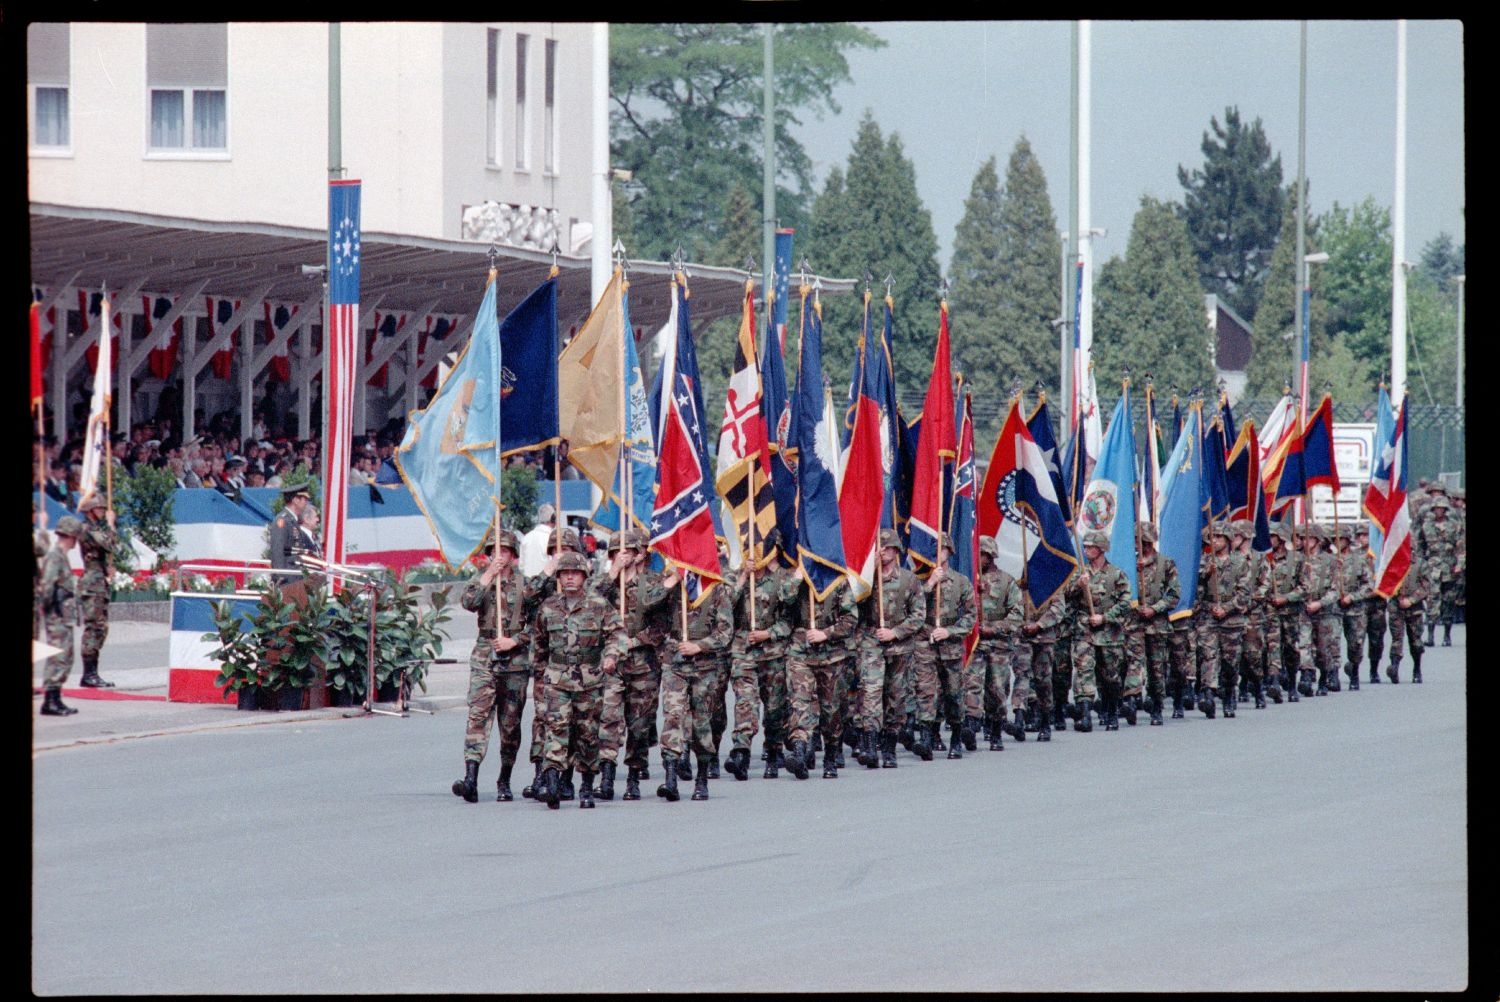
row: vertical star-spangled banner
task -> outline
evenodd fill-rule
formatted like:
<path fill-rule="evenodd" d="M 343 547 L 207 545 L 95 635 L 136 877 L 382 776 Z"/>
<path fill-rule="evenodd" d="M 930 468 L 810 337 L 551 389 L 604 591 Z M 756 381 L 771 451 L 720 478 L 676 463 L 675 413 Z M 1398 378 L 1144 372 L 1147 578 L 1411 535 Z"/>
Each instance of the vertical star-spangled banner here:
<path fill-rule="evenodd" d="M 328 311 L 325 327 L 324 420 L 323 437 L 324 559 L 333 564 L 343 564 L 346 550 L 347 490 L 352 446 L 355 391 L 359 389 L 360 362 L 356 349 L 359 343 L 360 265 L 360 218 L 361 184 L 360 180 L 331 180 L 329 184 L 328 293 Z"/>

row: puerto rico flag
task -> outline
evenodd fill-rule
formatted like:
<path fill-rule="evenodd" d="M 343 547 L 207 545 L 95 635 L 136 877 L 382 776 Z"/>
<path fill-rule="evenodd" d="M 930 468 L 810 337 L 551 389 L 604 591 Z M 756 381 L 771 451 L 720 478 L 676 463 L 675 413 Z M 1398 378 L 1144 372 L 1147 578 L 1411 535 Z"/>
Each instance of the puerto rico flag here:
<path fill-rule="evenodd" d="M 1375 591 L 1381 598 L 1389 598 L 1396 594 L 1408 573 L 1411 561 L 1410 525 L 1407 504 L 1407 398 L 1403 396 L 1403 404 L 1390 439 L 1382 444 L 1364 501 L 1364 510 L 1383 533 L 1383 540 L 1375 571 Z"/>

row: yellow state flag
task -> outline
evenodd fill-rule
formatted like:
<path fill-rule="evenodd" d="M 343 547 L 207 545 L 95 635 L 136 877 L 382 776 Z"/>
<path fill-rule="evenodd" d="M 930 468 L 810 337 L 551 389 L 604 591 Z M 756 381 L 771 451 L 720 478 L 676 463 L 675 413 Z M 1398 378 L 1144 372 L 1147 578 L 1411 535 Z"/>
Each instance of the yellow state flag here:
<path fill-rule="evenodd" d="M 621 271 L 617 268 L 604 292 L 588 318 L 559 356 L 558 375 L 560 410 L 560 435 L 568 444 L 568 460 L 606 493 L 612 487 L 618 463 L 624 424 L 624 339 L 626 335 Z"/>

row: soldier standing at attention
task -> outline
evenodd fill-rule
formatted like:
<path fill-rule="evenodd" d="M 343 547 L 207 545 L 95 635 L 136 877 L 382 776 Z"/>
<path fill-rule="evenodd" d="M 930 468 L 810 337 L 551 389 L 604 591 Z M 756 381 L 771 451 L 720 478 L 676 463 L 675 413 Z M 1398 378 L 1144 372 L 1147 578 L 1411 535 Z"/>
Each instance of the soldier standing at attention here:
<path fill-rule="evenodd" d="M 799 780 L 807 778 L 809 768 L 815 764 L 815 754 L 809 748 L 809 737 L 815 730 L 823 734 L 824 778 L 837 778 L 837 747 L 841 732 L 839 690 L 849 652 L 845 641 L 853 634 L 857 619 L 856 606 L 846 577 L 840 577 L 822 600 L 816 600 L 805 577 L 799 584 L 790 613 L 792 637 L 787 654 L 788 676 L 791 704 L 791 728 L 785 766 Z"/>
<path fill-rule="evenodd" d="M 1309 523 L 1304 528 L 1303 592 L 1306 597 L 1304 608 L 1311 644 L 1312 664 L 1318 669 L 1316 695 L 1325 695 L 1330 691 L 1329 674 L 1335 675 L 1333 682 L 1337 684 L 1340 607 L 1338 603 L 1338 584 L 1332 555 L 1326 549 L 1328 531 L 1320 525 Z M 1312 672 L 1304 666 L 1303 677 L 1303 695 L 1310 695 Z"/>
<path fill-rule="evenodd" d="M 1366 627 L 1366 639 L 1369 661 L 1369 674 L 1368 681 L 1372 684 L 1380 684 L 1378 668 L 1385 651 L 1385 636 L 1387 625 L 1387 600 L 1374 593 L 1374 573 L 1378 556 L 1371 551 L 1369 545 L 1369 523 L 1362 521 L 1356 525 L 1354 551 L 1365 558 L 1371 581 L 1371 589 L 1365 603 Z"/>
<path fill-rule="evenodd" d="M 880 578 L 876 588 L 859 605 L 859 654 L 861 751 L 858 757 L 867 768 L 896 768 L 895 748 L 898 734 L 907 726 L 906 695 L 910 689 L 915 635 L 920 631 L 926 611 L 920 583 L 913 572 L 901 564 L 902 550 L 899 535 L 894 529 L 882 529 L 879 536 Z"/>
<path fill-rule="evenodd" d="M 84 569 L 76 590 L 81 604 L 83 622 L 81 648 L 83 672 L 79 685 L 94 688 L 113 688 L 114 683 L 103 680 L 98 673 L 99 656 L 109 628 L 110 582 L 112 555 L 119 543 L 116 531 L 116 513 L 108 507 L 102 494 L 95 493 L 80 503 L 80 512 L 85 516 L 79 542 Z"/>
<path fill-rule="evenodd" d="M 303 512 L 311 503 L 311 496 L 305 484 L 282 489 L 284 508 L 273 520 L 269 528 L 269 556 L 273 570 L 283 573 L 273 573 L 272 578 L 282 584 L 286 584 L 301 576 L 303 569 L 297 558 L 298 554 L 305 551 L 304 538 L 300 529 Z"/>
<path fill-rule="evenodd" d="M 1101 705 L 1101 722 L 1106 730 L 1118 730 L 1117 707 L 1121 685 L 1121 669 L 1124 658 L 1124 623 L 1130 612 L 1131 601 L 1129 581 L 1121 570 L 1108 562 L 1106 556 L 1110 543 L 1109 537 L 1101 531 L 1089 530 L 1082 540 L 1087 565 L 1069 586 L 1068 593 L 1079 624 L 1073 645 L 1073 660 L 1076 667 L 1075 694 L 1078 715 L 1074 729 L 1084 732 L 1092 731 L 1092 703 L 1099 698 Z"/>
<path fill-rule="evenodd" d="M 1433 595 L 1438 599 L 1438 617 L 1444 629 L 1443 646 L 1451 646 L 1451 629 L 1453 621 L 1457 579 L 1465 569 L 1459 524 L 1449 519 L 1450 502 L 1446 495 L 1439 493 L 1430 502 L 1428 515 L 1418 526 L 1413 545 L 1414 555 L 1420 555 L 1427 566 Z M 1427 628 L 1427 646 L 1433 646 L 1435 625 L 1429 614 Z"/>
<path fill-rule="evenodd" d="M 1126 625 L 1126 658 L 1129 676 L 1135 680 L 1135 695 L 1140 692 L 1140 678 L 1145 677 L 1151 726 L 1161 726 L 1164 722 L 1162 716 L 1172 626 L 1170 617 L 1180 598 L 1179 578 L 1175 562 L 1156 550 L 1158 535 L 1155 525 L 1147 523 L 1140 527 L 1140 552 L 1137 558 L 1138 599 Z M 1133 721 L 1134 709 L 1127 710 L 1127 719 Z"/>
<path fill-rule="evenodd" d="M 1034 720 L 1038 698 L 1034 692 L 1029 671 L 1023 675 L 1017 668 L 1016 650 L 1024 615 L 1025 596 L 1015 578 L 995 565 L 999 547 L 993 537 L 984 536 L 979 539 L 980 560 L 978 618 L 979 639 L 971 658 L 971 665 L 984 686 L 987 706 L 992 700 L 993 714 L 986 722 L 991 750 L 1003 750 L 1003 734 L 1008 731 L 1016 741 L 1025 741 L 1029 713 Z M 1050 676 L 1048 672 L 1048 708 L 1050 712 Z M 1013 711 L 1014 723 L 1007 718 Z"/>
<path fill-rule="evenodd" d="M 689 746 L 698 758 L 692 800 L 708 800 L 709 760 L 716 754 L 712 738 L 713 698 L 718 686 L 718 664 L 721 653 L 728 650 L 733 640 L 733 606 L 730 585 L 714 583 L 685 614 L 672 615 L 673 630 L 666 643 L 675 651 L 662 677 L 661 694 L 665 722 L 661 738 L 665 780 L 656 793 L 670 802 L 678 801 L 679 762 L 687 761 Z M 668 601 L 678 603 L 679 573 L 674 568 L 661 582 L 674 598 Z"/>
<path fill-rule="evenodd" d="M 741 566 L 734 601 L 734 638 L 731 645 L 730 679 L 734 694 L 734 723 L 731 752 L 724 768 L 739 781 L 748 780 L 751 744 L 759 729 L 757 716 L 764 720 L 766 760 L 767 764 L 763 778 L 778 778 L 778 756 L 785 740 L 788 709 L 785 668 L 786 642 L 791 632 L 786 604 L 794 599 L 795 586 L 790 574 L 778 565 L 779 531 L 772 528 L 765 538 L 764 552 L 769 558 L 755 573 L 752 591 L 749 565 Z"/>
<path fill-rule="evenodd" d="M 44 698 L 40 711 L 42 715 L 72 715 L 78 710 L 63 704 L 60 693 L 73 664 L 73 622 L 78 611 L 75 604 L 74 577 L 67 557 L 83 532 L 82 523 L 74 516 L 61 517 L 54 531 L 54 541 L 45 556 L 39 585 L 45 625 L 45 641 L 61 652 L 46 659 L 43 676 Z"/>
<path fill-rule="evenodd" d="M 1430 570 L 1422 559 L 1414 553 L 1405 579 L 1387 603 L 1391 637 L 1391 661 L 1385 674 L 1393 684 L 1399 683 L 1399 671 L 1403 650 L 1403 638 L 1409 641 L 1413 662 L 1412 683 L 1421 684 L 1421 663 L 1424 650 L 1422 635 L 1422 624 L 1425 599 L 1430 596 Z"/>
<path fill-rule="evenodd" d="M 607 551 L 615 555 L 607 572 L 595 581 L 595 591 L 618 610 L 622 583 L 626 593 L 623 623 L 629 644 L 615 674 L 605 679 L 600 731 L 601 775 L 598 799 L 612 800 L 620 745 L 625 743 L 628 772 L 623 800 L 640 800 L 639 781 L 647 775 L 650 748 L 655 743 L 654 732 L 661 678 L 658 648 L 666 636 L 668 590 L 662 583 L 662 575 L 649 569 L 646 563 L 646 537 L 640 530 L 630 529 L 613 534 Z"/>
<path fill-rule="evenodd" d="M 1347 658 L 1343 669 L 1349 680 L 1349 691 L 1357 691 L 1364 643 L 1368 627 L 1366 612 L 1368 600 L 1373 594 L 1370 564 L 1365 548 L 1354 549 L 1355 530 L 1353 525 L 1339 525 L 1337 542 L 1338 552 L 1336 568 L 1341 580 L 1339 601 Z"/>
<path fill-rule="evenodd" d="M 938 713 L 940 708 L 950 730 L 949 760 L 962 758 L 964 749 L 975 750 L 977 746 L 976 731 L 982 724 L 984 699 L 982 677 L 966 673 L 964 663 L 964 642 L 976 620 L 971 582 L 948 565 L 953 540 L 946 532 L 939 536 L 937 561 L 924 586 L 927 596 L 927 610 L 921 637 L 915 656 L 915 681 L 921 726 L 928 726 L 937 745 Z"/>
<path fill-rule="evenodd" d="M 543 601 L 536 615 L 533 643 L 538 667 L 546 676 L 544 769 L 535 795 L 552 809 L 559 807 L 561 776 L 564 767 L 576 767 L 581 773 L 579 808 L 593 808 L 592 783 L 599 761 L 598 736 L 601 687 L 605 676 L 613 673 L 626 648 L 626 637 L 617 610 L 604 599 L 584 589 L 590 563 L 581 553 L 569 552 L 557 559 L 558 592 Z"/>
<path fill-rule="evenodd" d="M 514 532 L 501 529 L 490 549 L 491 561 L 481 576 L 468 584 L 461 595 L 460 606 L 477 614 L 478 632 L 470 658 L 470 680 L 464 753 L 465 776 L 453 784 L 453 793 L 470 803 L 477 802 L 477 774 L 488 747 L 491 724 L 498 719 L 501 763 L 497 789 L 497 802 L 513 801 L 509 783 L 520 745 L 520 727 L 530 675 L 528 623 L 536 603 L 536 586 L 524 580 L 516 569 L 520 546 Z M 505 609 L 504 630 L 497 629 L 496 586 L 502 591 Z"/>

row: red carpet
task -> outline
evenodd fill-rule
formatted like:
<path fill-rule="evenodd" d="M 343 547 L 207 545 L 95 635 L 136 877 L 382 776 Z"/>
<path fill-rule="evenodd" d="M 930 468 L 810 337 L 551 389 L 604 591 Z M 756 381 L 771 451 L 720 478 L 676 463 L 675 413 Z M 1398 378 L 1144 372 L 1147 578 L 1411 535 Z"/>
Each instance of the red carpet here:
<path fill-rule="evenodd" d="M 76 689 L 64 688 L 61 692 L 63 697 L 71 699 L 109 700 L 120 701 L 166 701 L 167 697 L 163 695 L 153 695 L 122 692 L 111 689 L 80 688 Z M 43 689 L 39 687 L 33 689 L 35 694 L 43 694 Z"/>

